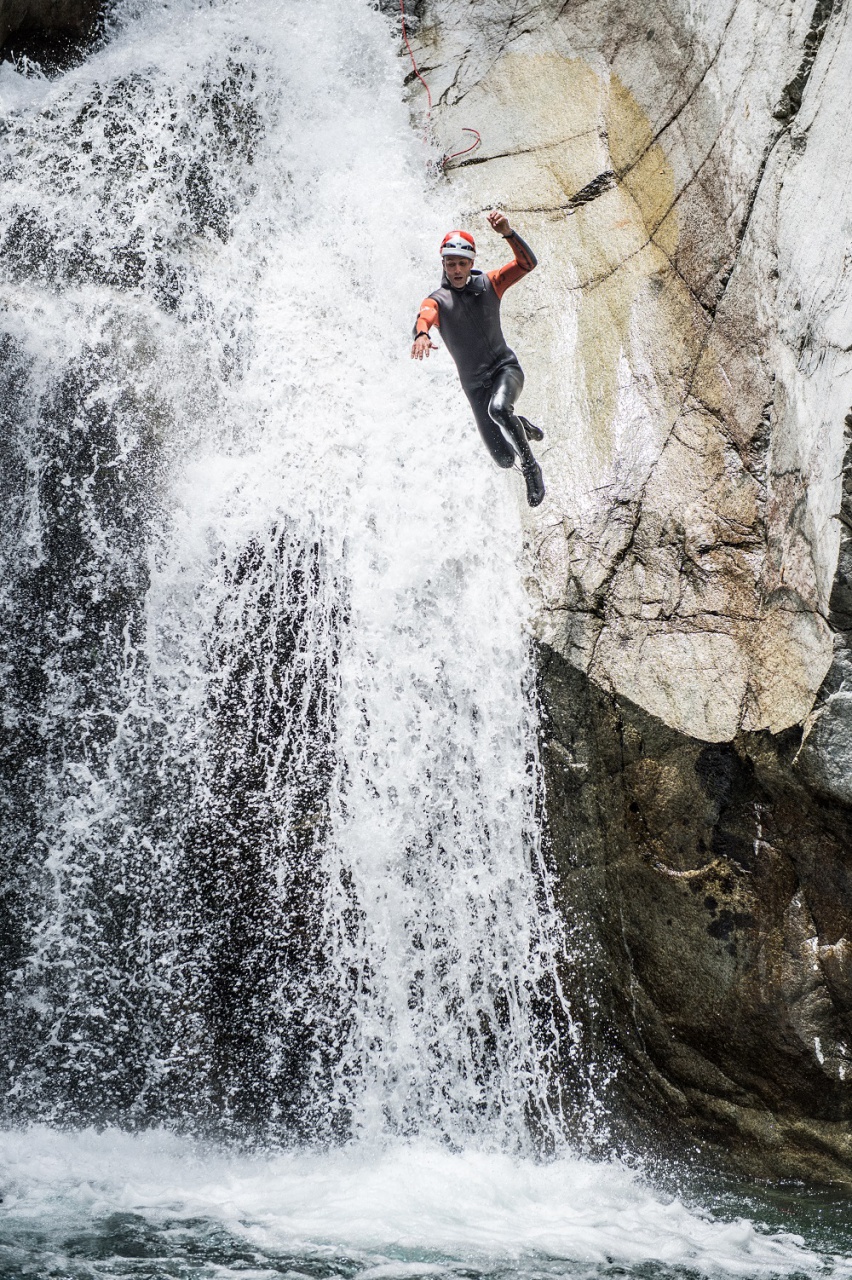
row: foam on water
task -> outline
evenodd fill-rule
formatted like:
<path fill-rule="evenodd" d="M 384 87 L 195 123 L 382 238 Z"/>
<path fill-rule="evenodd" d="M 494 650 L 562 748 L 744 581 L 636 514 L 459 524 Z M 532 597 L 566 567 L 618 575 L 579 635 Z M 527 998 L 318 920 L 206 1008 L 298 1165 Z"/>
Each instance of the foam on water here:
<path fill-rule="evenodd" d="M 132 1215 L 160 1235 L 149 1237 L 148 1268 L 157 1244 L 192 1263 L 190 1240 L 201 1254 L 213 1226 L 228 1234 L 231 1262 L 220 1240 L 218 1274 L 304 1274 L 325 1263 L 326 1272 L 377 1278 L 451 1273 L 540 1275 L 638 1272 L 649 1263 L 681 1273 L 733 1276 L 850 1275 L 850 1261 L 817 1253 L 794 1234 L 766 1234 L 742 1218 L 725 1222 L 656 1193 L 623 1166 L 567 1158 L 544 1164 L 493 1153 L 452 1153 L 428 1144 L 350 1147 L 330 1154 L 287 1153 L 270 1158 L 240 1158 L 193 1147 L 170 1135 L 151 1133 L 136 1138 L 120 1133 L 61 1135 L 37 1129 L 25 1135 L 6 1135 L 2 1140 L 3 1239 L 25 1249 L 28 1228 L 46 1228 L 54 1248 L 95 1228 L 103 1242 L 118 1215 Z M 101 1258 L 98 1274 L 113 1274 Z"/>

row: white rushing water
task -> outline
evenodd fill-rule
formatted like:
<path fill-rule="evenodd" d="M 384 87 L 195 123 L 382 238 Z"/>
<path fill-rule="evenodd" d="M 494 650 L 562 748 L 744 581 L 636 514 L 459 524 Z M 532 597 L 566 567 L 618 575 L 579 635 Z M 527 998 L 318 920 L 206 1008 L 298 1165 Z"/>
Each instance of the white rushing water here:
<path fill-rule="evenodd" d="M 520 477 L 493 469 L 477 437 L 445 352 L 424 367 L 407 358 L 412 311 L 438 275 L 436 244 L 458 215 L 432 181 L 401 101 L 392 30 L 363 0 L 125 4 L 107 46 L 55 82 L 0 66 L 0 234 L 2 661 L 6 737 L 2 755 L 8 997 L 2 1056 L 7 1127 L 0 1139 L 0 1275 L 90 1275 L 143 1274 L 369 1276 L 517 1271 L 537 1275 L 656 1264 L 738 1276 L 843 1270 L 790 1236 L 766 1236 L 746 1221 L 723 1223 L 656 1194 L 619 1165 L 584 1163 L 569 1146 L 596 1106 L 574 1071 L 569 1106 L 556 1080 L 572 1081 L 572 1030 L 559 985 L 570 969 L 539 846 L 535 716 L 520 565 Z M 161 1126 L 259 1141 L 263 1157 L 193 1144 Z M 137 1136 L 88 1124 L 154 1127 Z"/>
<path fill-rule="evenodd" d="M 142 1265 L 144 1273 L 210 1276 L 358 1276 L 363 1280 L 425 1276 L 503 1276 L 688 1275 L 768 1277 L 801 1275 L 848 1277 L 852 1271 L 849 1259 L 815 1251 L 794 1233 L 764 1234 L 742 1217 L 721 1221 L 685 1205 L 677 1196 L 657 1194 L 619 1164 L 593 1164 L 568 1157 L 545 1164 L 477 1151 L 455 1155 L 437 1146 L 396 1144 L 383 1149 L 360 1145 L 330 1154 L 289 1153 L 266 1159 L 248 1159 L 200 1150 L 163 1132 L 136 1137 L 121 1133 L 61 1135 L 36 1129 L 25 1136 L 8 1135 L 0 1141 L 3 1196 L 0 1274 L 31 1274 L 34 1254 L 52 1275 L 123 1275 Z"/>
<path fill-rule="evenodd" d="M 457 1141 L 523 1147 L 561 1138 L 553 1067 L 567 1049 L 556 970 L 564 947 L 542 867 L 536 819 L 537 770 L 524 593 L 520 581 L 519 477 L 497 473 L 478 441 L 446 355 L 424 367 L 409 361 L 411 316 L 440 271 L 436 247 L 453 213 L 428 186 L 424 149 L 411 137 L 387 20 L 357 0 L 151 5 L 125 14 L 108 48 L 52 86 L 6 69 L 5 320 L 24 387 L 15 425 L 26 502 L 5 530 L 9 564 L 26 548 L 29 562 L 6 597 L 11 622 L 42 611 L 41 659 L 47 674 L 37 732 L 48 744 L 36 797 L 43 860 L 33 859 L 16 998 L 26 1014 L 11 1087 L 30 1112 L 72 1119 L 205 1113 L 322 1139 L 330 1134 L 430 1133 Z"/>

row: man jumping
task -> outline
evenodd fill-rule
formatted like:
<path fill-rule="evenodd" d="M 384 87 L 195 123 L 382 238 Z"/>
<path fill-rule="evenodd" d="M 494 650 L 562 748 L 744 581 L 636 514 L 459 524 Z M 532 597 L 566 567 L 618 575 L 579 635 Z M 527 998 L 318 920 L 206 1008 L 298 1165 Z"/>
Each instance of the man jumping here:
<path fill-rule="evenodd" d="M 423 300 L 415 324 L 411 357 L 421 361 L 434 348 L 428 332 L 435 324 L 457 366 L 461 384 L 470 403 L 479 431 L 494 460 L 503 468 L 512 468 L 517 457 L 525 479 L 529 506 L 539 506 L 545 494 L 541 470 L 529 447 L 529 440 L 543 440 L 543 431 L 514 413 L 515 402 L 524 385 L 524 376 L 515 353 L 507 346 L 500 323 L 500 301 L 506 290 L 538 265 L 534 254 L 499 210 L 487 214 L 491 227 L 508 241 L 515 254 L 513 261 L 486 274 L 472 266 L 476 251 L 473 235 L 457 229 L 448 233 L 440 245 L 444 271 L 441 287 Z"/>

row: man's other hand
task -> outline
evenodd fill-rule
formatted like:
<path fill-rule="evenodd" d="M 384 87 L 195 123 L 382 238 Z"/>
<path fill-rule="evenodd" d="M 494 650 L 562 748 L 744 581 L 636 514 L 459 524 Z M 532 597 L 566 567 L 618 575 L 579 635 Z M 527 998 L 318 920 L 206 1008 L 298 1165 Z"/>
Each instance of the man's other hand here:
<path fill-rule="evenodd" d="M 428 358 L 431 350 L 436 349 L 434 345 L 427 334 L 420 334 L 415 340 L 412 346 L 411 353 L 411 359 L 421 360 L 425 357 Z"/>

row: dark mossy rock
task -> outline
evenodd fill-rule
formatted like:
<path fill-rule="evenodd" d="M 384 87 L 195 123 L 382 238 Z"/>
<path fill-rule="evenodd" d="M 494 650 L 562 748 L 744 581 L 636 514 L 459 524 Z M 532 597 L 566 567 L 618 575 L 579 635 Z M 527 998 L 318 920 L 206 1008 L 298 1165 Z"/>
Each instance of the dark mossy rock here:
<path fill-rule="evenodd" d="M 741 735 L 732 743 L 710 744 L 682 736 L 623 698 L 606 693 L 547 647 L 540 658 L 550 841 L 566 917 L 576 923 L 583 993 L 576 1010 L 599 1057 L 616 1068 L 610 1101 L 628 1139 L 661 1150 L 660 1134 L 669 1134 L 671 1147 L 708 1143 L 751 1177 L 795 1177 L 852 1184 L 852 809 L 816 786 L 798 759 L 802 733 Z"/>

